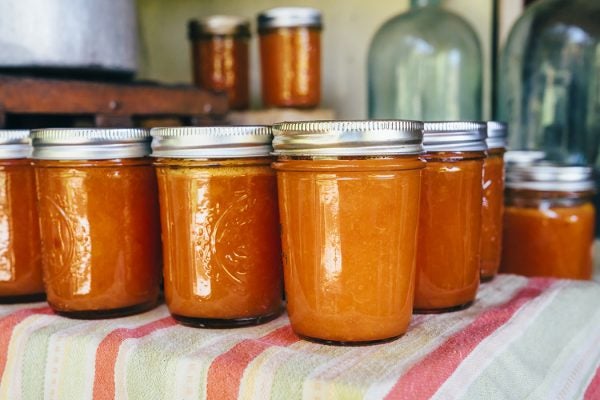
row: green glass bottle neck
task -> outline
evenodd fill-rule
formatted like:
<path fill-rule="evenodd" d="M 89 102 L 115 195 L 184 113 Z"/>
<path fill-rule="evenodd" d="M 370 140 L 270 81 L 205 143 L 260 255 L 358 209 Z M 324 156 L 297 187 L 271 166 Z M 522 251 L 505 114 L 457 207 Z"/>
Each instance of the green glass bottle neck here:
<path fill-rule="evenodd" d="M 441 5 L 442 1 L 443 0 L 411 0 L 411 8 L 417 8 L 429 6 L 437 6 Z"/>

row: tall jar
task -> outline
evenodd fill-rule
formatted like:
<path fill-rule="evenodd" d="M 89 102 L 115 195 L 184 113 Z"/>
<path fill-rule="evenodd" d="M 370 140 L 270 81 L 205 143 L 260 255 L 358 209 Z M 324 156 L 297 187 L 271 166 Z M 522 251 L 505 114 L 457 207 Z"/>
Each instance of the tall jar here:
<path fill-rule="evenodd" d="M 284 278 L 288 312 L 292 328 L 301 337 L 328 343 L 367 343 L 392 339 L 405 333 L 412 315 L 415 273 L 417 227 L 423 163 L 419 158 L 422 148 L 422 123 L 407 121 L 332 121 L 287 123 L 275 125 L 273 147 L 278 159 L 274 166 L 277 171 L 284 266 Z"/>
<path fill-rule="evenodd" d="M 0 290 L 0 303 L 42 300 L 44 296 L 41 261 L 41 250 L 35 189 L 35 174 L 30 160 L 31 148 L 28 130 L 0 130 Z"/>
<path fill-rule="evenodd" d="M 480 275 L 481 281 L 488 281 L 494 278 L 498 271 L 500 263 L 502 240 L 502 229 L 504 198 L 504 154 L 506 150 L 507 130 L 507 124 L 490 120 L 487 124 L 487 156 L 484 161 L 483 176 L 482 223 L 480 244 L 481 262 Z"/>
<path fill-rule="evenodd" d="M 319 105 L 321 93 L 321 40 L 320 36 L 322 27 L 321 13 L 316 9 L 305 7 L 278 7 L 260 13 L 258 17 L 258 27 L 260 38 L 260 50 L 263 106 L 268 107 L 284 107 L 311 108 Z"/>
<path fill-rule="evenodd" d="M 280 235 L 278 217 L 276 176 L 271 167 L 271 128 L 262 126 L 230 126 L 220 127 L 153 128 L 153 154 L 157 171 L 163 231 L 164 283 L 166 303 L 173 317 L 183 324 L 202 327 L 229 327 L 258 324 L 276 317 L 282 310 L 282 280 Z"/>
<path fill-rule="evenodd" d="M 483 165 L 486 154 L 486 123 L 468 122 L 431 122 L 424 125 L 424 153 L 422 157 L 426 162 L 423 178 L 418 236 L 417 273 L 414 306 L 416 312 L 427 313 L 436 313 L 466 308 L 474 301 L 480 280 L 480 240 L 483 191 L 482 187 Z"/>
<path fill-rule="evenodd" d="M 190 21 L 188 27 L 188 36 L 191 42 L 194 84 L 205 89 L 216 91 L 225 91 L 228 96 L 229 107 L 234 110 L 243 110 L 249 108 L 249 41 L 250 35 L 249 22 L 245 19 L 233 16 L 223 16 L 219 15 L 206 18 L 198 21 L 194 20 Z"/>
<path fill-rule="evenodd" d="M 58 314 L 78 318 L 101 318 L 121 316 L 151 309 L 157 302 L 159 291 L 160 263 L 160 233 L 156 176 L 149 157 L 150 147 L 150 133 L 143 129 L 116 129 L 73 128 L 69 129 L 41 129 L 32 132 L 42 248 L 43 273 L 48 303 Z"/>
<path fill-rule="evenodd" d="M 502 272 L 531 276 L 543 276 L 570 279 L 591 279 L 593 269 L 592 256 L 594 236 L 595 209 L 591 199 L 596 187 L 591 168 L 585 167 L 557 165 L 546 163 L 539 163 L 534 165 L 515 165 L 508 168 L 506 184 L 506 204 L 504 218 L 504 243 L 502 255 Z"/>

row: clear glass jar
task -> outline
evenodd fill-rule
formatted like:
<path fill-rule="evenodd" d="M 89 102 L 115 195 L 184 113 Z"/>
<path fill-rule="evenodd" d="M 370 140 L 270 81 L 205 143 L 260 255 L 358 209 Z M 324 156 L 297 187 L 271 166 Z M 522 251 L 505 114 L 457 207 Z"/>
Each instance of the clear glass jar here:
<path fill-rule="evenodd" d="M 482 282 L 488 281 L 494 278 L 498 271 L 500 263 L 502 240 L 502 229 L 504 198 L 504 154 L 506 150 L 507 126 L 502 123 L 491 121 L 487 123 L 487 137 L 486 142 L 488 149 L 483 168 L 482 226 L 480 244 L 481 261 L 480 276 Z"/>
<path fill-rule="evenodd" d="M 41 256 L 34 170 L 28 158 L 31 152 L 31 148 L 28 130 L 0 130 L 0 303 L 10 303 L 43 300 L 45 296 L 42 277 Z"/>
<path fill-rule="evenodd" d="M 463 18 L 440 7 L 440 0 L 411 0 L 412 8 L 407 12 L 397 16 L 386 22 L 377 32 L 371 43 L 368 56 L 368 76 L 369 118 L 375 119 L 392 118 L 414 119 L 428 121 L 477 120 L 481 119 L 482 96 L 482 53 L 480 43 L 474 30 Z"/>
<path fill-rule="evenodd" d="M 273 166 L 277 170 L 284 264 L 284 278 L 288 312 L 293 331 L 302 337 L 329 343 L 366 343 L 392 339 L 405 333 L 411 318 L 414 289 L 417 225 L 423 163 L 418 156 L 421 151 L 422 123 L 402 121 L 336 121 L 332 122 L 283 123 L 274 126 L 275 138 L 273 144 L 278 160 Z"/>
<path fill-rule="evenodd" d="M 320 37 L 322 28 L 321 13 L 316 9 L 305 7 L 276 7 L 258 15 L 258 26 L 260 38 L 260 50 L 263 105 L 267 107 L 284 107 L 311 108 L 319 105 L 321 94 L 321 50 Z"/>
<path fill-rule="evenodd" d="M 507 171 L 507 180 L 506 203 L 504 217 L 504 240 L 501 271 L 528 276 L 543 276 L 570 279 L 591 279 L 593 270 L 592 255 L 594 235 L 595 209 L 591 199 L 595 189 L 591 168 L 561 166 L 550 164 L 537 164 L 526 166 L 512 166 Z"/>
<path fill-rule="evenodd" d="M 159 293 L 160 263 L 160 233 L 157 189 L 155 171 L 148 156 L 150 136 L 148 131 L 141 129 L 43 129 L 32 132 L 42 248 L 43 271 L 48 303 L 58 314 L 78 318 L 100 318 L 121 316 L 144 311 L 156 305 Z"/>
<path fill-rule="evenodd" d="M 199 21 L 193 20 L 189 23 L 188 35 L 191 42 L 194 84 L 202 88 L 215 91 L 227 91 L 229 107 L 234 110 L 243 110 L 249 108 L 249 41 L 250 35 L 249 22 L 243 18 L 232 16 L 212 16 Z"/>
<path fill-rule="evenodd" d="M 153 128 L 153 155 L 157 171 L 163 230 L 164 276 L 165 300 L 173 317 L 183 324 L 202 327 L 228 327 L 258 324 L 277 317 L 282 312 L 282 286 L 281 253 L 275 172 L 271 168 L 271 129 L 263 126 L 225 127 Z"/>
<path fill-rule="evenodd" d="M 417 313 L 436 313 L 465 308 L 474 301 L 480 280 L 480 241 L 483 188 L 482 187 L 483 165 L 486 148 L 486 127 L 485 123 L 465 122 L 436 122 L 424 124 L 424 159 L 427 165 L 423 173 L 418 239 L 417 271 L 414 307 Z"/>

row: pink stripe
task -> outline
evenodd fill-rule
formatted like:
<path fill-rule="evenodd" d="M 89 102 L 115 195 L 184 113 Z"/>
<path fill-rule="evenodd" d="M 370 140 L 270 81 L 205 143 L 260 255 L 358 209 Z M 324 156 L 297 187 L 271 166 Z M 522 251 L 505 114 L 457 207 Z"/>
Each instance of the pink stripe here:
<path fill-rule="evenodd" d="M 108 334 L 101 342 L 96 352 L 95 373 L 93 391 L 93 395 L 94 399 L 113 399 L 115 395 L 115 382 L 114 380 L 115 366 L 121 344 L 127 339 L 137 339 L 148 335 L 158 330 L 170 327 L 176 325 L 175 320 L 170 317 L 166 317 L 146 324 L 133 329 L 127 328 L 118 328 Z"/>
<path fill-rule="evenodd" d="M 20 310 L 1 318 L 0 319 L 0 379 L 3 375 L 7 361 L 9 344 L 13 334 L 14 328 L 20 323 L 28 317 L 32 315 L 47 314 L 53 314 L 53 311 L 47 306 L 44 307 L 30 308 Z"/>
<path fill-rule="evenodd" d="M 588 386 L 584 395 L 584 400 L 596 400 L 600 399 L 600 368 L 599 366 L 596 370 L 594 378 L 592 380 Z"/>
<path fill-rule="evenodd" d="M 260 338 L 243 340 L 228 351 L 216 357 L 209 368 L 207 380 L 207 398 L 216 400 L 237 399 L 243 374 L 248 365 L 257 357 L 267 349 L 274 346 L 288 346 L 300 340 L 293 332 L 290 325 L 286 325 Z"/>
<path fill-rule="evenodd" d="M 407 398 L 414 399 L 427 399 L 434 395 L 445 381 L 449 378 L 459 365 L 473 350 L 478 344 L 507 322 L 525 304 L 538 296 L 553 283 L 555 279 L 537 278 L 529 279 L 527 286 L 521 290 L 508 302 L 500 306 L 485 311 L 464 329 L 452 336 L 432 352 L 427 355 L 400 378 L 385 398 L 390 399 Z"/>

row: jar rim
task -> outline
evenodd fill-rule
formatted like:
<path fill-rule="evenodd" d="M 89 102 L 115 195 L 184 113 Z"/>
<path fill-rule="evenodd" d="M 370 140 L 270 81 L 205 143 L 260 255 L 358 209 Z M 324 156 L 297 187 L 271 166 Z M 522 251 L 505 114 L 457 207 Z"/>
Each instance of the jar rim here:
<path fill-rule="evenodd" d="M 230 15 L 215 15 L 199 19 L 193 19 L 188 22 L 188 38 L 191 39 L 207 38 L 213 36 L 227 36 L 250 37 L 250 23 L 248 19 L 242 17 Z"/>
<path fill-rule="evenodd" d="M 259 32 L 265 30 L 275 28 L 310 27 L 322 29 L 322 15 L 319 10 L 311 7 L 276 7 L 263 11 L 258 15 L 257 20 Z"/>
<path fill-rule="evenodd" d="M 562 165 L 548 162 L 526 165 L 525 164 L 509 165 L 506 172 L 506 189 L 539 191 L 570 192 L 588 192 L 597 190 L 591 167 Z"/>
<path fill-rule="evenodd" d="M 432 121 L 424 123 L 423 146 L 425 152 L 454 151 L 483 151 L 487 150 L 486 140 L 487 134 L 487 127 L 486 123 L 478 121 Z"/>
<path fill-rule="evenodd" d="M 487 121 L 487 135 L 486 144 L 489 150 L 496 149 L 505 149 L 507 146 L 508 130 L 508 126 L 506 123 L 498 121 Z"/>
<path fill-rule="evenodd" d="M 30 135 L 30 131 L 26 129 L 0 129 L 0 159 L 6 160 L 7 159 L 17 159 L 28 158 L 31 154 L 32 149 Z"/>

